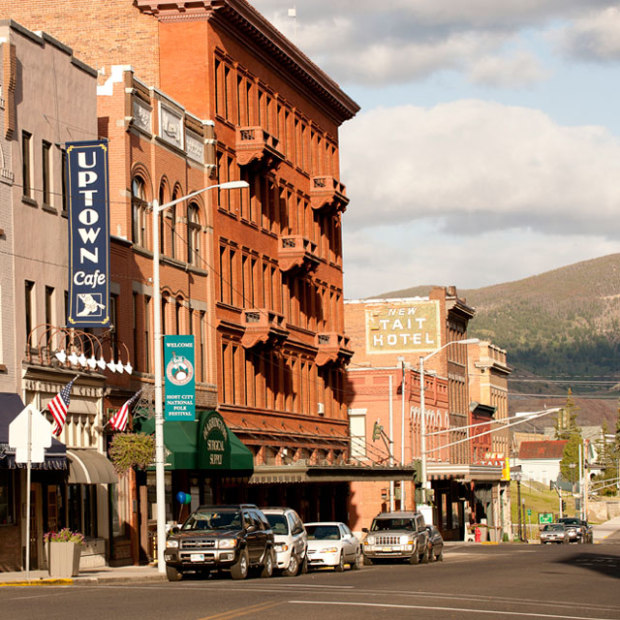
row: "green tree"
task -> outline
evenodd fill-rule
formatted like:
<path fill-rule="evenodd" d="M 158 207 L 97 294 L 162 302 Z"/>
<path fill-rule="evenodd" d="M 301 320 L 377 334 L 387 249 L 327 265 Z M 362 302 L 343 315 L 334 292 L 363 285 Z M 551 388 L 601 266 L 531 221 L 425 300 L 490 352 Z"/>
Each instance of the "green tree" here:
<path fill-rule="evenodd" d="M 555 430 L 556 439 L 568 441 L 563 450 L 563 455 L 560 465 L 560 471 L 563 479 L 575 485 L 579 480 L 579 446 L 583 444 L 583 439 L 581 433 L 581 429 L 577 426 L 576 417 L 576 413 L 579 409 L 574 402 L 572 395 L 572 391 L 569 387 L 565 406 L 558 413 L 556 421 Z"/>

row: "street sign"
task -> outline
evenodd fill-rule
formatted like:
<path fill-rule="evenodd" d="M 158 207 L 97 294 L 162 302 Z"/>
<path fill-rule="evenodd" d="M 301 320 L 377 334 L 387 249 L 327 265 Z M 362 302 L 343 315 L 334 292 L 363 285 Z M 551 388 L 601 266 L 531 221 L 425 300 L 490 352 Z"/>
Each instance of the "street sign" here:
<path fill-rule="evenodd" d="M 9 424 L 9 445 L 16 450 L 15 463 L 21 463 L 34 462 L 39 463 L 45 461 L 45 448 L 50 448 L 52 441 L 52 425 L 34 405 L 30 404 Z M 27 457 L 30 448 L 30 458 Z"/>
<path fill-rule="evenodd" d="M 532 511 L 531 509 L 527 509 L 527 516 L 530 517 L 532 516 Z"/>
<path fill-rule="evenodd" d="M 554 519 L 553 518 L 553 513 L 538 513 L 538 520 L 539 524 L 542 524 L 553 523 Z"/>

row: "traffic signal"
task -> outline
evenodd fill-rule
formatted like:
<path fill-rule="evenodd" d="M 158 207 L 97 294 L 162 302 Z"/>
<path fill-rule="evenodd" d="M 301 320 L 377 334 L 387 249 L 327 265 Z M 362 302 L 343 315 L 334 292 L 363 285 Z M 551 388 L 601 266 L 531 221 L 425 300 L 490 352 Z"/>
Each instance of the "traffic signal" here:
<path fill-rule="evenodd" d="M 565 512 L 566 510 L 566 502 L 565 500 L 561 500 L 561 508 L 562 512 Z"/>
<path fill-rule="evenodd" d="M 378 440 L 381 436 L 382 431 L 383 429 L 381 425 L 376 421 L 374 424 L 373 428 L 372 439 L 374 441 Z"/>

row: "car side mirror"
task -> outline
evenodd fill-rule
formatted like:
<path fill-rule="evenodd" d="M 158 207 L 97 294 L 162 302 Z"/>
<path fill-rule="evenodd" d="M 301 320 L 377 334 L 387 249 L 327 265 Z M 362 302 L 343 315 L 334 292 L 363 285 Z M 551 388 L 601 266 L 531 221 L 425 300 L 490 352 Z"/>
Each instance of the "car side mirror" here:
<path fill-rule="evenodd" d="M 369 532 L 369 529 L 367 527 L 363 527 L 362 530 L 362 532 L 367 533 Z"/>
<path fill-rule="evenodd" d="M 256 531 L 257 528 L 256 527 L 254 524 L 250 524 L 246 527 L 246 531 L 248 532 L 252 532 Z"/>
<path fill-rule="evenodd" d="M 180 527 L 175 525 L 176 526 L 171 527 L 169 531 L 169 535 L 174 535 L 179 533 L 180 531 Z"/>

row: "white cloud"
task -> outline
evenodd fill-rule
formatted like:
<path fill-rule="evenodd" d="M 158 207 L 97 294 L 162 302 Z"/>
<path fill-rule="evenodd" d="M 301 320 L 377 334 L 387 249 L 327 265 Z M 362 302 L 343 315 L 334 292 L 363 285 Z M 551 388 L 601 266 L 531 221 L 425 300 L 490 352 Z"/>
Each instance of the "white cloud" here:
<path fill-rule="evenodd" d="M 548 72 L 544 70 L 539 61 L 532 53 L 521 51 L 509 57 L 494 56 L 481 58 L 472 64 L 470 71 L 470 79 L 473 83 L 508 88 L 523 88 L 542 81 L 547 78 Z"/>
<path fill-rule="evenodd" d="M 620 61 L 620 9 L 617 5 L 596 13 L 593 13 L 576 21 L 565 29 L 560 38 L 561 46 L 565 52 L 574 57 L 594 61 Z"/>
<path fill-rule="evenodd" d="M 503 228 L 530 228 L 537 231 L 557 231 L 617 235 L 620 226 L 617 215 L 620 204 L 620 185 L 616 182 L 620 169 L 620 141 L 601 127 L 562 127 L 540 111 L 474 100 L 442 104 L 430 109 L 411 106 L 376 109 L 359 115 L 341 128 L 342 177 L 352 203 L 346 215 L 346 228 L 361 229 L 374 224 L 379 213 L 383 223 L 396 225 L 428 218 L 441 218 L 443 229 L 472 235 Z"/>
<path fill-rule="evenodd" d="M 253 0 L 252 4 L 289 37 L 330 75 L 340 82 L 381 85 L 415 80 L 441 70 L 456 69 L 472 76 L 476 82 L 490 85 L 514 87 L 515 71 L 519 73 L 517 83 L 537 81 L 543 76 L 533 60 L 519 55 L 503 67 L 511 71 L 513 79 L 498 80 L 498 65 L 492 66 L 489 56 L 502 56 L 506 46 L 526 29 L 546 30 L 554 20 L 569 20 L 582 18 L 598 8 L 602 10 L 615 4 L 610 0 L 472 0 L 466 2 L 450 0 L 385 0 L 379 3 L 369 0 Z M 297 19 L 288 18 L 288 11 L 295 4 L 297 11 Z"/>

